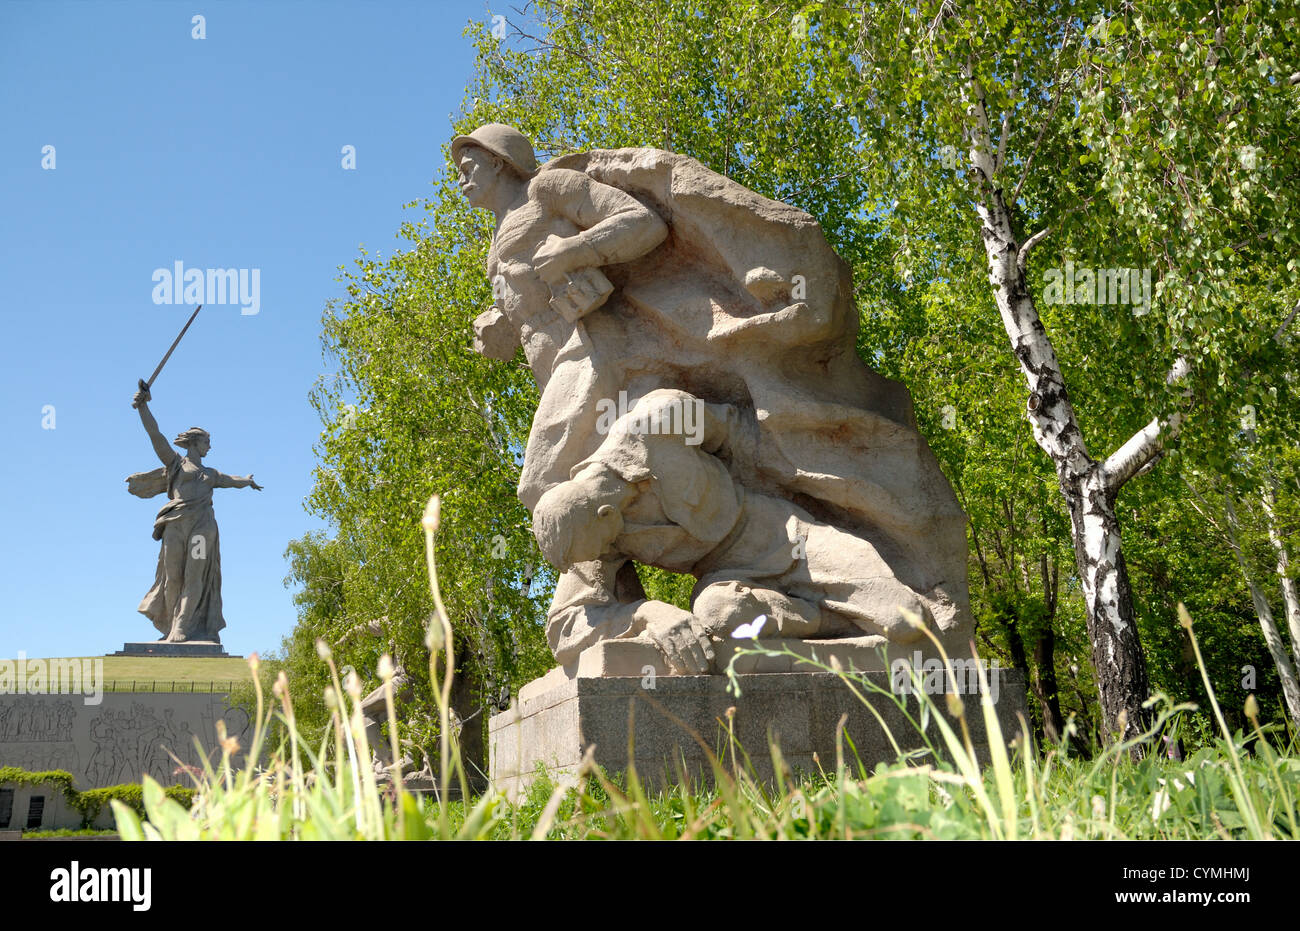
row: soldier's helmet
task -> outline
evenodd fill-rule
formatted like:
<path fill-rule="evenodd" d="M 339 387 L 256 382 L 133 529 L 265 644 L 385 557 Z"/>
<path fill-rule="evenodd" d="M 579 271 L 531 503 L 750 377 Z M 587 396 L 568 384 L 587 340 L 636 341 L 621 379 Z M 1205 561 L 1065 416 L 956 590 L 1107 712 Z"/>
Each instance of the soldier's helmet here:
<path fill-rule="evenodd" d="M 468 145 L 476 145 L 497 156 L 526 178 L 531 176 L 537 171 L 537 161 L 531 142 L 518 130 L 508 125 L 499 123 L 488 123 L 476 129 L 468 135 L 458 136 L 451 141 L 452 160 L 459 160 L 461 150 Z"/>

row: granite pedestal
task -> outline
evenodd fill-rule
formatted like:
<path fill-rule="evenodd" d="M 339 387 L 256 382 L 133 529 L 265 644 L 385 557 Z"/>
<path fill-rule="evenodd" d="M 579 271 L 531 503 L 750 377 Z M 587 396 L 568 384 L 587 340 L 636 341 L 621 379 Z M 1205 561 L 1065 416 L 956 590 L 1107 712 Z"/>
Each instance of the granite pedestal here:
<path fill-rule="evenodd" d="M 227 653 L 220 642 L 210 641 L 194 641 L 175 643 L 160 641 L 149 641 L 145 642 L 126 642 L 123 649 L 109 655 L 120 656 L 158 656 L 200 658 L 241 658 Z"/>
<path fill-rule="evenodd" d="M 870 707 L 834 673 L 785 671 L 740 674 L 741 696 L 728 693 L 726 676 L 605 675 L 584 676 L 559 668 L 525 686 L 509 709 L 489 719 L 491 783 L 513 801 L 537 778 L 540 765 L 553 780 L 576 771 L 588 747 L 593 747 L 593 761 L 610 773 L 626 772 L 630 760 L 643 784 L 659 787 L 679 780 L 682 769 L 689 779 L 709 782 L 713 778 L 708 750 L 729 766 L 726 733 L 728 713 L 737 745 L 748 755 L 759 779 L 770 783 L 774 777 L 769 738 L 777 744 L 782 758 L 792 773 L 835 770 L 838 722 L 846 716 L 844 730 L 867 769 L 898 757 L 876 713 L 904 751 L 921 748 L 925 742 L 891 699 L 858 688 Z M 988 670 L 996 715 L 1007 741 L 1020 732 L 1019 714 L 1027 717 L 1024 679 L 1014 670 Z M 977 754 L 987 760 L 987 747 L 979 695 L 971 688 L 962 697 Z M 865 673 L 877 686 L 890 689 L 890 673 L 883 670 Z M 928 737 L 940 749 L 944 740 L 931 720 Z M 842 746 L 849 766 L 857 770 L 853 751 L 846 741 Z M 917 699 L 910 695 L 907 706 L 912 717 L 919 720 Z M 946 707 L 943 694 L 932 696 L 940 708 Z"/>

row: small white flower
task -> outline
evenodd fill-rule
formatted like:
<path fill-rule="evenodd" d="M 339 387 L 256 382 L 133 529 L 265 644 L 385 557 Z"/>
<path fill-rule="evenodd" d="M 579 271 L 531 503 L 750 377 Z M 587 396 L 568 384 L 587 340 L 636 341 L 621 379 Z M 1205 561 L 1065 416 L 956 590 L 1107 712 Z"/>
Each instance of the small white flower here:
<path fill-rule="evenodd" d="M 748 624 L 741 624 L 731 632 L 731 637 L 735 639 L 757 639 L 767 620 L 766 615 L 760 615 Z"/>

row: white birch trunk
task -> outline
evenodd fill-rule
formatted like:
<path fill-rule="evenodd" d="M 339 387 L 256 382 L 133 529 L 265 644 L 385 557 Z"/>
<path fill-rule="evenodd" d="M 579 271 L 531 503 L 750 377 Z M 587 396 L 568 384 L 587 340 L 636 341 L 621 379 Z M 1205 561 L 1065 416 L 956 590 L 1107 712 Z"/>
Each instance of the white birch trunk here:
<path fill-rule="evenodd" d="M 1281 637 L 1266 596 L 1250 570 L 1238 539 L 1238 521 L 1230 495 L 1225 495 L 1225 522 L 1229 544 L 1233 551 L 1249 590 L 1265 641 L 1277 669 L 1288 711 L 1297 729 L 1300 729 L 1300 685 L 1297 681 L 1296 672 Z M 1270 518 L 1270 538 L 1274 535 L 1272 512 L 1268 510 Z M 1265 492 L 1266 503 L 1271 496 L 1270 492 Z"/>
<path fill-rule="evenodd" d="M 1266 483 L 1263 493 L 1263 506 L 1267 519 L 1269 537 L 1276 554 L 1276 571 L 1280 582 L 1292 651 L 1296 665 L 1300 665 L 1300 592 L 1297 587 L 1297 583 L 1291 571 L 1289 554 L 1276 519 L 1274 490 L 1271 483 Z"/>
<path fill-rule="evenodd" d="M 1179 421 L 1155 419 L 1104 462 L 1097 462 L 1088 453 L 1053 348 L 1027 286 L 1025 264 L 1028 252 L 1045 234 L 1044 230 L 1019 246 L 1001 187 L 995 183 L 996 169 L 982 88 L 968 76 L 966 91 L 972 130 L 971 166 L 978 190 L 976 202 L 988 264 L 989 281 L 1006 331 L 1029 388 L 1028 415 L 1036 442 L 1051 457 L 1070 513 L 1076 560 L 1086 605 L 1087 625 L 1106 731 L 1129 739 L 1141 733 L 1148 718 L 1142 706 L 1150 693 L 1144 654 L 1137 634 L 1114 502 L 1120 486 L 1160 454 L 1166 438 L 1178 430 Z M 1170 378 L 1180 377 L 1186 366 L 1180 361 Z"/>

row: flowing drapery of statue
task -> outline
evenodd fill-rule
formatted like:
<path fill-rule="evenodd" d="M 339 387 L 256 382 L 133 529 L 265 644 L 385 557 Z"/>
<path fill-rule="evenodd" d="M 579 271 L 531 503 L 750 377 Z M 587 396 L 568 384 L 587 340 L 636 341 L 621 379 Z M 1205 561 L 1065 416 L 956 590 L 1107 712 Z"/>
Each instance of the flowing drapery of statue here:
<path fill-rule="evenodd" d="M 529 140 L 512 127 L 490 123 L 451 143 L 469 204 L 491 210 L 498 220 L 487 263 L 495 304 L 475 320 L 475 349 L 490 357 L 509 360 L 521 346 L 540 390 L 518 487 L 543 553 L 560 573 L 546 630 L 559 665 L 572 672 L 585 654 L 610 641 L 635 641 L 658 656 L 671 674 L 717 673 L 724 647 L 738 630 L 771 640 L 911 649 L 925 640 L 920 624 L 963 653 L 971 634 L 967 591 L 965 515 L 916 425 L 907 388 L 872 371 L 855 352 L 858 322 L 849 267 L 833 252 L 815 219 L 794 207 L 766 199 L 685 156 L 650 148 L 599 150 L 564 156 L 539 167 Z M 690 611 L 647 598 L 635 571 L 636 562 L 696 577 Z"/>
<path fill-rule="evenodd" d="M 222 611 L 219 540 L 212 500 L 214 488 L 262 488 L 251 476 L 231 476 L 203 464 L 202 459 L 210 450 L 210 436 L 205 430 L 193 426 L 171 441 L 185 452 L 181 456 L 168 444 L 148 406 L 152 394 L 144 381 L 132 400 L 162 466 L 151 471 L 133 474 L 126 479 L 130 493 L 146 499 L 164 493 L 168 499 L 154 519 L 153 538 L 161 543 L 154 582 L 137 609 L 148 617 L 160 634 L 161 643 L 220 643 L 219 631 L 226 626 Z"/>

